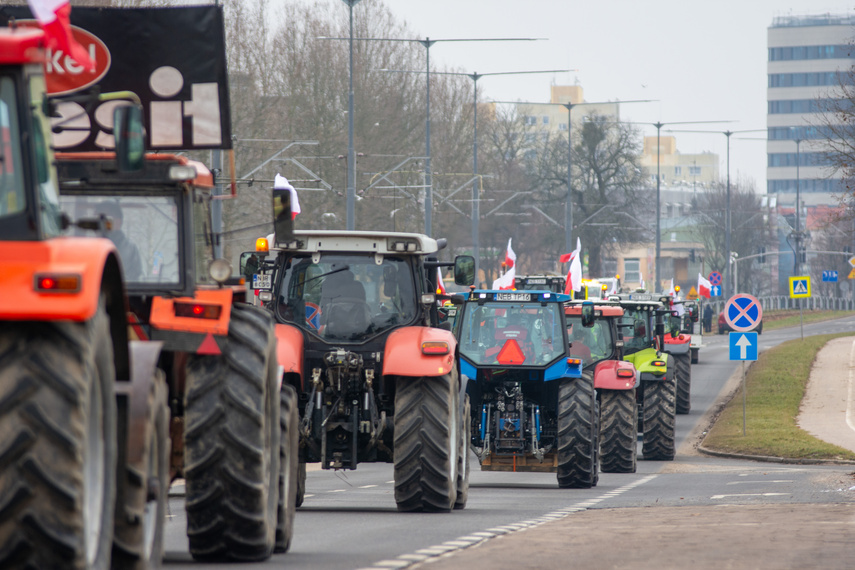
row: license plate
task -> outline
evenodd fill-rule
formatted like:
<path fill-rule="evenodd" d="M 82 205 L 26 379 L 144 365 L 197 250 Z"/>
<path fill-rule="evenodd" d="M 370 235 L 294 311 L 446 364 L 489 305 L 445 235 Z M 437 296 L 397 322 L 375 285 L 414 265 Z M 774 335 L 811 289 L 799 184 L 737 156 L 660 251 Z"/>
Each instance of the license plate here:
<path fill-rule="evenodd" d="M 272 275 L 268 274 L 253 274 L 252 289 L 268 290 L 272 289 Z"/>
<path fill-rule="evenodd" d="M 546 279 L 544 278 L 534 278 L 532 279 L 528 279 L 527 282 L 529 284 L 546 284 Z"/>
<path fill-rule="evenodd" d="M 523 293 L 495 293 L 495 300 L 500 301 L 522 301 L 526 302 L 531 300 L 531 294 Z"/>

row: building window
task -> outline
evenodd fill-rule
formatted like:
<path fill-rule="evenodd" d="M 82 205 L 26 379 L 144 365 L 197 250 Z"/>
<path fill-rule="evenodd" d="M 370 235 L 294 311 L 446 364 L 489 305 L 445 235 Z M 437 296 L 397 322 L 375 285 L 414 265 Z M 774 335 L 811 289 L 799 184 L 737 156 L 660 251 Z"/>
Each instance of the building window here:
<path fill-rule="evenodd" d="M 537 124 L 537 118 L 534 116 L 525 116 L 525 125 L 528 126 L 533 126 Z"/>
<path fill-rule="evenodd" d="M 682 173 L 682 167 L 680 166 L 675 166 L 674 169 L 674 175 L 677 176 L 681 175 Z"/>
<path fill-rule="evenodd" d="M 623 281 L 631 283 L 640 283 L 641 279 L 640 268 L 640 258 L 626 258 L 624 261 L 624 272 Z"/>
<path fill-rule="evenodd" d="M 548 125 L 549 123 L 549 117 L 547 116 L 542 116 L 542 124 L 544 125 Z"/>
<path fill-rule="evenodd" d="M 566 131 L 567 129 L 567 123 L 559 123 L 558 126 L 559 131 Z"/>
<path fill-rule="evenodd" d="M 689 174 L 692 176 L 699 176 L 701 175 L 702 167 L 692 166 L 690 167 L 689 168 Z"/>
<path fill-rule="evenodd" d="M 811 73 L 771 74 L 768 77 L 768 87 L 772 88 L 785 87 L 838 86 L 841 81 L 848 84 L 846 76 L 837 72 L 813 72 Z"/>
<path fill-rule="evenodd" d="M 614 258 L 603 258 L 602 263 L 602 267 L 603 275 L 607 277 L 612 277 L 618 274 L 618 260 Z"/>

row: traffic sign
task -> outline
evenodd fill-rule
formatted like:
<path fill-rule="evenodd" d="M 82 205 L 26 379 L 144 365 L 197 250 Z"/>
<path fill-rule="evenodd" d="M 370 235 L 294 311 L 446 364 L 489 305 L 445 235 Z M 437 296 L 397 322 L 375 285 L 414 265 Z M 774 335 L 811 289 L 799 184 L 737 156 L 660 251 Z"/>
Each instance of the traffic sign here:
<path fill-rule="evenodd" d="M 848 279 L 855 279 L 855 267 L 853 267 L 848 276 Z"/>
<path fill-rule="evenodd" d="M 689 293 L 687 295 L 687 299 L 690 300 L 696 300 L 700 297 L 699 296 L 695 287 L 693 286 L 692 286 Z M 855 269 L 853 269 L 853 272 L 855 272 Z"/>
<path fill-rule="evenodd" d="M 722 274 L 717 271 L 712 271 L 708 276 L 711 285 L 716 286 L 721 285 L 722 281 Z"/>
<path fill-rule="evenodd" d="M 729 332 L 729 350 L 730 360 L 744 361 L 749 360 L 753 361 L 757 360 L 758 352 L 758 333 L 754 332 Z"/>
<path fill-rule="evenodd" d="M 848 261 L 851 267 L 855 268 L 855 257 L 853 257 L 848 260 Z"/>
<path fill-rule="evenodd" d="M 718 285 L 712 285 L 710 289 L 710 296 L 713 297 L 721 296 L 721 287 Z"/>
<path fill-rule="evenodd" d="M 811 289 L 810 276 L 791 276 L 789 279 L 789 289 L 791 298 L 803 298 L 811 296 Z"/>
<path fill-rule="evenodd" d="M 838 282 L 838 271 L 834 270 L 824 270 L 822 273 L 822 282 Z"/>
<path fill-rule="evenodd" d="M 762 318 L 762 308 L 758 300 L 751 295 L 745 294 L 736 294 L 727 301 L 724 311 L 725 319 L 732 330 L 739 332 L 745 332 L 750 331 L 759 326 Z"/>

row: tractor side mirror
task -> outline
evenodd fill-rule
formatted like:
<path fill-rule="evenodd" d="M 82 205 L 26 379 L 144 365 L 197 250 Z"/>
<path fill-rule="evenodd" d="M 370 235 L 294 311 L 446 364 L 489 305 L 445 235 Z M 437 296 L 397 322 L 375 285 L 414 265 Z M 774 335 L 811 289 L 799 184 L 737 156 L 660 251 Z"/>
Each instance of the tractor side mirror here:
<path fill-rule="evenodd" d="M 456 256 L 454 262 L 454 280 L 455 284 L 465 286 L 472 285 L 475 281 L 475 260 L 473 256 Z"/>
<path fill-rule="evenodd" d="M 594 304 L 590 301 L 582 303 L 581 309 L 581 323 L 583 327 L 588 328 L 592 327 L 594 325 L 595 317 L 594 308 Z"/>
<path fill-rule="evenodd" d="M 121 172 L 133 172 L 141 170 L 143 166 L 145 149 L 143 118 L 142 108 L 138 105 L 118 105 L 114 112 L 114 134 L 117 164 Z"/>
<path fill-rule="evenodd" d="M 272 191 L 272 200 L 274 223 L 275 241 L 278 243 L 283 243 L 294 240 L 294 225 L 292 215 L 291 193 L 289 189 L 280 189 L 274 188 Z"/>
<path fill-rule="evenodd" d="M 250 282 L 254 274 L 260 271 L 262 267 L 262 263 L 257 253 L 255 252 L 243 252 L 240 257 L 240 274 Z"/>

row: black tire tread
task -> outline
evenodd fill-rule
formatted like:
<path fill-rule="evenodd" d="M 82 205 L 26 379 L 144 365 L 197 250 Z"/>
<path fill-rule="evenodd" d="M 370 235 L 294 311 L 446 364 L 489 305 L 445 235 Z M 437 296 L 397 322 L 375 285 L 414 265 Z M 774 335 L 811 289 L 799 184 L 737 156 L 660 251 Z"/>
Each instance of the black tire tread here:
<path fill-rule="evenodd" d="M 283 385 L 280 394 L 280 425 L 281 431 L 279 460 L 279 496 L 277 512 L 276 544 L 274 549 L 275 553 L 284 553 L 288 551 L 293 536 L 294 520 L 296 507 L 299 464 L 298 458 L 299 436 L 299 421 L 298 402 L 296 390 L 291 385 Z"/>
<path fill-rule="evenodd" d="M 589 488 L 595 485 L 598 480 L 596 442 L 596 404 L 592 374 L 584 372 L 581 378 L 571 379 L 562 379 L 558 389 L 558 420 L 557 443 L 558 461 L 557 476 L 559 488 Z"/>
<path fill-rule="evenodd" d="M 600 395 L 600 408 L 601 426 L 600 431 L 601 471 L 612 473 L 635 473 L 637 469 L 637 419 L 636 388 L 629 390 L 601 390 Z"/>
<path fill-rule="evenodd" d="M 456 453 L 458 442 L 452 438 L 455 431 L 452 427 L 457 419 L 457 383 L 450 374 L 436 377 L 401 377 L 397 379 L 394 421 L 394 475 L 395 499 L 399 511 L 408 512 L 416 511 L 443 512 L 452 510 L 456 497 L 457 478 L 452 476 L 456 470 Z"/>
<path fill-rule="evenodd" d="M 649 381 L 641 384 L 644 391 L 643 403 L 643 428 L 642 455 L 645 460 L 673 460 L 675 455 L 675 427 L 676 419 L 675 414 L 676 386 L 673 378 L 668 378 L 662 381 Z"/>
<path fill-rule="evenodd" d="M 462 429 L 460 435 L 460 444 L 458 448 L 458 460 L 456 494 L 454 505 L 454 510 L 460 510 L 465 508 L 468 498 L 470 466 L 470 456 L 469 447 L 471 440 L 471 404 L 469 395 L 465 395 L 464 412 L 461 419 Z"/>
<path fill-rule="evenodd" d="M 691 391 L 691 355 L 688 351 L 687 353 L 678 355 L 670 355 L 670 358 L 674 360 L 675 364 L 676 382 L 676 413 L 682 415 L 689 414 L 691 407 L 690 395 Z"/>
<path fill-rule="evenodd" d="M 227 344 L 220 355 L 193 355 L 188 359 L 185 398 L 185 464 L 187 531 L 191 556 L 200 560 L 262 561 L 272 555 L 275 539 L 276 509 L 271 506 L 271 493 L 277 493 L 279 436 L 280 432 L 278 385 L 270 375 L 270 358 L 275 352 L 275 337 L 272 316 L 264 310 L 247 305 L 232 305 Z M 276 479 L 271 481 L 271 473 L 276 473 Z"/>

